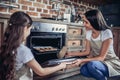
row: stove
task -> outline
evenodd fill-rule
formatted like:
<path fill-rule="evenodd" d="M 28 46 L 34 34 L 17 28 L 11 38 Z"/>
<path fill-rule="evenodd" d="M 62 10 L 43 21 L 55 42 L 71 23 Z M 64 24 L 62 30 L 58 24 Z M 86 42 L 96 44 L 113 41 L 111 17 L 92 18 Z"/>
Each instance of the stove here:
<path fill-rule="evenodd" d="M 57 54 L 59 54 L 60 50 L 65 46 L 66 37 L 65 39 L 67 30 L 67 25 L 61 24 L 50 23 L 40 22 L 36 22 L 38 21 L 34 22 L 33 23 L 30 35 L 27 40 L 27 45 L 32 51 L 36 60 L 41 64 L 49 60 L 54 59 L 58 59 Z"/>

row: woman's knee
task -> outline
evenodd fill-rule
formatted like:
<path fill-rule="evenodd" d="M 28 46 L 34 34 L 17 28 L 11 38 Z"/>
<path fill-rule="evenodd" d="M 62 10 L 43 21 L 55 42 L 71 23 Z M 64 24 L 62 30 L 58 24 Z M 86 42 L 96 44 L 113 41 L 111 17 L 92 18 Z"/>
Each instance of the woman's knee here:
<path fill-rule="evenodd" d="M 80 68 L 80 73 L 83 74 L 86 72 L 85 68 Z"/>
<path fill-rule="evenodd" d="M 85 63 L 82 67 L 81 65 L 80 72 L 82 73 L 86 72 L 87 68 L 87 65 Z"/>
<path fill-rule="evenodd" d="M 82 66 L 81 66 L 80 70 L 80 74 L 81 74 L 87 77 L 90 77 L 90 75 L 87 68 L 86 64 Z"/>
<path fill-rule="evenodd" d="M 94 68 L 95 70 L 97 66 L 99 66 L 100 61 L 91 61 L 87 63 L 87 68 L 91 70 L 92 69 L 93 70 Z"/>

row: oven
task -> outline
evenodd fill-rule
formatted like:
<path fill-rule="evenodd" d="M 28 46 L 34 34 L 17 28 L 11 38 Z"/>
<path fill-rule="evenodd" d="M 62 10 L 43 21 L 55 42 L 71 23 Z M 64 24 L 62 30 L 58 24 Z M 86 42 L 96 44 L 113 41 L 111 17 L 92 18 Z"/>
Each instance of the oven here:
<path fill-rule="evenodd" d="M 47 61 L 54 59 L 58 59 L 57 56 L 57 55 L 65 44 L 66 38 L 65 40 L 67 29 L 67 25 L 59 24 L 52 23 L 38 22 L 33 22 L 33 27 L 32 27 L 30 35 L 27 40 L 27 45 L 31 50 L 33 53 L 36 60 L 41 64 Z"/>

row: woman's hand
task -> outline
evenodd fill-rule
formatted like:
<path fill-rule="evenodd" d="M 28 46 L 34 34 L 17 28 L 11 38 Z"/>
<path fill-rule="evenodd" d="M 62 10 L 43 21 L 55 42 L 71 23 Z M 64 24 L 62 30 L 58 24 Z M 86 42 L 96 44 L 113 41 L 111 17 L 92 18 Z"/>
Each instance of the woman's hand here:
<path fill-rule="evenodd" d="M 72 55 L 70 55 L 74 53 L 70 52 L 67 52 L 65 56 L 66 57 L 72 57 Z"/>
<path fill-rule="evenodd" d="M 81 59 L 77 59 L 77 60 L 70 62 L 65 62 L 61 63 L 62 67 L 65 63 L 66 67 L 64 66 L 63 70 L 64 69 L 68 69 L 72 68 L 77 67 L 82 63 L 82 60 Z"/>
<path fill-rule="evenodd" d="M 82 62 L 82 60 L 80 59 L 78 59 L 72 62 L 72 63 L 77 66 L 79 66 Z"/>
<path fill-rule="evenodd" d="M 82 60 L 81 59 L 77 59 L 77 60 L 70 62 L 64 62 L 60 63 L 59 67 L 60 65 L 64 71 L 64 69 L 69 69 L 74 67 L 78 67 L 82 62 Z"/>

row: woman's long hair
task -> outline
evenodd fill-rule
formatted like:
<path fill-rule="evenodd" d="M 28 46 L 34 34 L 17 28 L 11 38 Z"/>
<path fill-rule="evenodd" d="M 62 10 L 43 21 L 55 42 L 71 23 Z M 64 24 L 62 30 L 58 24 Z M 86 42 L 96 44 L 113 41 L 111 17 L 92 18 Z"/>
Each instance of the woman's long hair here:
<path fill-rule="evenodd" d="M 102 11 L 100 11 L 97 9 L 92 9 L 94 10 L 87 11 L 85 14 L 86 17 L 94 29 L 99 31 L 107 29 L 111 28 L 107 26 L 109 25 L 107 25 L 105 20 L 101 12 Z"/>
<path fill-rule="evenodd" d="M 24 28 L 25 26 L 30 27 L 32 23 L 32 18 L 31 20 L 30 16 L 23 12 L 19 11 L 14 13 L 13 13 L 10 18 L 8 22 L 8 25 L 4 34 L 3 41 L 0 52 L 0 80 L 13 80 L 14 78 L 15 66 L 15 62 L 17 51 L 17 49 L 23 41 L 24 37 Z"/>

